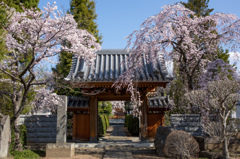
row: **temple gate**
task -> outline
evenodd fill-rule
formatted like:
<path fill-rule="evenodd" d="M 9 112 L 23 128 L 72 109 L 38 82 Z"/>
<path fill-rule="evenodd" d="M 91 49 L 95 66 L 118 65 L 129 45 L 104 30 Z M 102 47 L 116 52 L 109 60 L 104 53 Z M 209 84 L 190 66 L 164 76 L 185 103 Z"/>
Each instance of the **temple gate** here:
<path fill-rule="evenodd" d="M 81 88 L 85 93 L 83 94 L 84 98 L 69 98 L 68 105 L 68 111 L 73 111 L 73 139 L 97 141 L 98 127 L 97 129 L 98 101 L 109 101 L 130 100 L 131 94 L 124 89 L 118 92 L 116 92 L 112 86 L 115 81 L 127 68 L 122 63 L 123 60 L 127 58 L 129 54 L 126 50 L 101 50 L 96 53 L 96 59 L 93 65 L 86 64 L 88 63 L 79 57 L 73 57 L 72 64 L 69 75 L 64 79 L 70 83 L 72 87 Z M 166 87 L 166 85 L 173 78 L 168 76 L 165 65 L 164 57 L 156 57 L 158 61 L 157 66 L 151 63 L 147 63 L 144 57 L 142 58 L 144 65 L 142 69 L 136 74 L 135 83 L 134 83 L 140 93 L 143 103 L 140 108 L 142 113 L 140 117 L 140 138 L 142 142 L 156 135 L 156 129 L 159 125 L 163 125 L 164 119 L 164 111 L 167 110 L 167 98 L 162 96 L 160 97 L 154 97 L 148 98 L 147 96 L 148 92 L 152 92 L 156 90 L 157 87 Z"/>

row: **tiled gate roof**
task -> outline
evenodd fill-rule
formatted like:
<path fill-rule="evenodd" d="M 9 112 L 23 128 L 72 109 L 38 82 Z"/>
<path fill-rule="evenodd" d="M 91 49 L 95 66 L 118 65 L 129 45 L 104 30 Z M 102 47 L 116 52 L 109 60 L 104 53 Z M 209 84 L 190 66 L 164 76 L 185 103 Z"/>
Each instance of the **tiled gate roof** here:
<path fill-rule="evenodd" d="M 168 98 L 167 96 L 157 96 L 153 97 L 148 97 L 149 105 L 150 108 L 168 108 L 169 103 Z"/>
<path fill-rule="evenodd" d="M 116 49 L 114 50 L 101 50 L 96 53 L 96 59 L 93 65 L 89 66 L 90 65 L 87 65 L 85 61 L 79 57 L 73 57 L 72 61 L 72 65 L 69 74 L 65 79 L 67 81 L 78 82 L 114 82 L 126 69 L 127 68 L 120 63 L 127 57 L 128 57 L 129 53 L 125 50 Z M 147 63 L 145 59 L 143 57 L 142 59 L 144 64 L 143 68 L 139 71 L 138 76 L 138 81 L 143 81 L 141 82 L 150 81 L 167 81 L 172 78 L 170 76 L 169 78 L 167 71 L 166 72 L 165 62 L 163 56 L 160 56 L 158 60 L 157 65 L 155 66 L 151 63 Z"/>
<path fill-rule="evenodd" d="M 89 98 L 75 97 L 69 97 L 68 102 L 67 108 L 88 108 L 89 106 Z"/>

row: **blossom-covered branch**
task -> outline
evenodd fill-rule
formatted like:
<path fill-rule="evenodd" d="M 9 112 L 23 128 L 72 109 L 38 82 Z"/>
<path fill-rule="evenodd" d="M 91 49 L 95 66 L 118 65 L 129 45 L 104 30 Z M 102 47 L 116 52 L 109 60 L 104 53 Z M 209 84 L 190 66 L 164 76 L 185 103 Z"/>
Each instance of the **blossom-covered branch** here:
<path fill-rule="evenodd" d="M 38 78 L 39 71 L 37 70 L 48 63 L 48 58 L 57 55 L 62 50 L 72 53 L 76 56 L 80 56 L 90 63 L 94 61 L 95 57 L 95 51 L 100 50 L 100 46 L 96 41 L 95 37 L 87 32 L 88 31 L 78 29 L 77 24 L 72 15 L 59 12 L 55 3 L 51 5 L 48 3 L 44 10 L 40 11 L 36 9 L 27 9 L 23 8 L 23 12 L 18 12 L 12 9 L 7 9 L 11 16 L 8 23 L 4 27 L 7 33 L 5 38 L 3 37 L 9 52 L 3 55 L 3 60 L 0 61 L 0 73 L 4 75 L 4 78 L 0 80 L 0 82 L 10 83 L 10 91 L 12 95 L 10 97 L 14 111 L 11 121 L 12 125 L 14 122 L 14 128 L 16 133 L 15 136 L 16 149 L 21 148 L 21 144 L 19 138 L 19 127 L 17 124 L 17 120 L 24 109 L 29 103 L 28 95 L 30 91 L 34 90 L 36 99 L 32 99 L 31 104 L 36 106 L 39 108 L 46 107 L 50 108 L 55 105 L 58 100 L 57 95 L 52 93 L 52 91 L 49 87 L 43 86 L 50 83 L 49 79 L 52 78 L 50 74 L 44 79 Z M 60 45 L 67 42 L 70 45 Z"/>
<path fill-rule="evenodd" d="M 144 56 L 148 64 L 150 62 L 154 64 L 158 61 L 160 56 L 167 57 L 173 60 L 175 65 L 179 70 L 182 80 L 184 80 L 186 84 L 183 89 L 188 92 L 196 88 L 194 82 L 205 70 L 205 68 L 209 60 L 214 61 L 216 56 L 219 45 L 229 46 L 231 51 L 239 51 L 240 41 L 240 21 L 238 17 L 232 14 L 216 13 L 210 16 L 202 17 L 198 17 L 194 15 L 194 12 L 186 8 L 180 4 L 168 5 L 164 6 L 161 12 L 148 18 L 140 25 L 140 29 L 135 31 L 126 38 L 128 40 L 127 45 L 127 49 L 131 49 L 128 59 L 126 59 L 124 63 L 128 68 L 126 72 L 116 81 L 115 85 L 117 89 L 124 87 L 128 88 L 128 92 L 134 93 L 133 87 L 136 73 L 144 66 L 144 61 L 140 58 Z M 136 101 L 136 97 L 134 95 L 132 99 Z"/>

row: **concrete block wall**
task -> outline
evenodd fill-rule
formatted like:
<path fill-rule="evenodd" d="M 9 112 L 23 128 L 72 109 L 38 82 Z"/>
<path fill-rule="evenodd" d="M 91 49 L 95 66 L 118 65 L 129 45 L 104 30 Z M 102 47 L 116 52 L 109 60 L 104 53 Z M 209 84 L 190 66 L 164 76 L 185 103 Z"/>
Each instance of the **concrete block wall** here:
<path fill-rule="evenodd" d="M 27 129 L 27 141 L 28 145 L 34 146 L 38 146 L 45 145 L 48 143 L 56 143 L 57 125 L 57 115 L 47 115 L 49 116 L 43 115 L 21 115 L 20 118 L 20 124 L 25 124 Z"/>
<path fill-rule="evenodd" d="M 200 115 L 198 114 L 171 114 L 170 119 L 171 123 L 171 127 L 177 130 L 181 130 L 185 131 L 189 133 L 193 136 L 200 136 L 202 135 L 202 131 L 201 124 Z"/>

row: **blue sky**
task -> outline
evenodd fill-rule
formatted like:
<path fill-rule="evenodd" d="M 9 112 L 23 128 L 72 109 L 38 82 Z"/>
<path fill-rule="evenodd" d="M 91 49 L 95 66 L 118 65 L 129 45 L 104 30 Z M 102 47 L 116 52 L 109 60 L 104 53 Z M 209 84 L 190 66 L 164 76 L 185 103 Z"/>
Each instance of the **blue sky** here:
<path fill-rule="evenodd" d="M 135 30 L 140 28 L 139 25 L 147 18 L 160 12 L 162 7 L 167 4 L 175 3 L 180 1 L 178 0 L 95 0 L 96 4 L 97 22 L 100 33 L 103 37 L 102 49 L 125 49 L 127 40 L 123 39 L 130 34 Z M 217 12 L 221 12 L 235 14 L 240 18 L 240 0 L 210 0 L 209 4 L 209 8 L 214 8 L 213 13 Z M 70 0 L 45 0 L 40 0 L 39 7 L 41 10 L 49 1 L 51 4 L 55 1 L 57 6 L 59 10 L 67 11 L 70 7 Z M 232 60 L 235 58 L 231 54 L 230 61 L 231 63 L 236 62 Z M 183 2 L 187 2 L 189 0 L 182 0 Z M 238 70 L 240 67 L 240 65 L 238 61 Z"/>
<path fill-rule="evenodd" d="M 99 30 L 103 37 L 102 49 L 121 49 L 125 48 L 127 40 L 124 38 L 134 31 L 133 30 L 139 29 L 139 25 L 147 18 L 160 12 L 161 9 L 164 5 L 179 2 L 179 0 L 95 0 L 96 4 L 96 12 L 98 16 L 97 22 Z M 236 14 L 240 18 L 240 0 L 210 0 L 209 4 L 209 8 L 214 8 L 214 12 L 220 12 Z M 59 9 L 64 8 L 65 11 L 70 8 L 70 0 L 55 0 L 57 5 Z M 54 0 L 40 0 L 39 6 L 41 10 L 45 5 L 46 7 L 47 2 L 53 3 Z M 187 2 L 187 0 L 182 0 L 183 2 Z"/>

